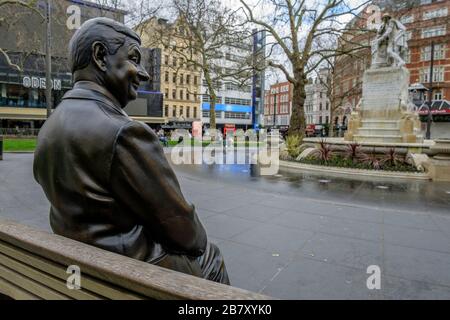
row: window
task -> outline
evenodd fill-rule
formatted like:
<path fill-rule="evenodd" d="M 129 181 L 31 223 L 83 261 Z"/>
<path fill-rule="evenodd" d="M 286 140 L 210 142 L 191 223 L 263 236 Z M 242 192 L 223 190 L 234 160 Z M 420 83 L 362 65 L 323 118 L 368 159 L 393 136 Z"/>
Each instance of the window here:
<path fill-rule="evenodd" d="M 434 46 L 434 59 L 437 60 L 441 59 L 445 59 L 445 44 L 438 44 Z M 421 50 L 421 61 L 429 61 L 431 58 L 431 46 L 426 46 L 428 47 L 423 47 Z"/>
<path fill-rule="evenodd" d="M 446 30 L 445 26 L 436 26 L 438 27 L 433 27 L 422 29 L 422 38 L 427 38 L 441 36 L 446 34 Z"/>
<path fill-rule="evenodd" d="M 319 124 L 322 124 L 323 118 L 322 116 L 319 116 Z"/>
<path fill-rule="evenodd" d="M 444 67 L 442 66 L 438 66 L 440 67 L 434 67 L 433 70 L 433 82 L 443 82 L 444 80 Z M 428 83 L 430 81 L 429 76 L 429 68 L 422 68 L 420 72 L 420 82 L 424 83 Z"/>
<path fill-rule="evenodd" d="M 172 98 L 175 99 L 176 99 L 176 89 L 173 89 L 172 92 Z"/>
<path fill-rule="evenodd" d="M 193 110 L 193 117 L 196 118 L 197 118 L 197 107 L 194 107 Z"/>
<path fill-rule="evenodd" d="M 184 94 L 183 90 L 180 90 L 180 100 L 183 100 Z"/>
<path fill-rule="evenodd" d="M 225 100 L 225 104 L 230 104 L 243 105 L 250 106 L 251 104 L 251 100 L 247 99 L 232 98 L 226 97 Z"/>
<path fill-rule="evenodd" d="M 326 122 L 324 123 L 328 124 L 329 122 L 329 116 L 326 116 Z"/>
<path fill-rule="evenodd" d="M 186 84 L 190 84 L 190 78 L 191 76 L 190 75 L 186 75 Z"/>
<path fill-rule="evenodd" d="M 189 118 L 190 118 L 190 108 L 188 105 L 186 112 L 186 117 Z"/>
<path fill-rule="evenodd" d="M 168 99 L 169 97 L 169 90 L 167 87 L 165 90 L 165 98 Z"/>
<path fill-rule="evenodd" d="M 186 100 L 190 100 L 190 93 L 187 92 L 186 95 Z"/>
<path fill-rule="evenodd" d="M 423 19 L 426 20 L 436 18 L 443 17 L 447 16 L 447 9 L 445 6 L 444 8 L 440 8 L 435 10 L 427 11 L 423 13 Z"/>
<path fill-rule="evenodd" d="M 177 76 L 175 72 L 173 75 L 173 77 L 172 81 L 175 85 L 177 81 Z"/>
<path fill-rule="evenodd" d="M 169 56 L 167 55 L 165 55 L 165 65 L 169 65 Z"/>
<path fill-rule="evenodd" d="M 251 114 L 250 113 L 240 112 L 225 112 L 225 118 L 228 119 L 249 119 L 251 118 Z"/>
<path fill-rule="evenodd" d="M 195 76 L 194 79 L 194 85 L 198 85 L 198 76 Z"/>
<path fill-rule="evenodd" d="M 414 22 L 414 16 L 412 15 L 405 15 L 407 16 L 402 16 L 400 19 L 401 23 L 406 24 L 406 23 L 410 23 Z"/>
<path fill-rule="evenodd" d="M 169 73 L 167 70 L 165 73 L 165 82 L 169 82 Z"/>
<path fill-rule="evenodd" d="M 411 52 L 409 48 L 406 50 L 405 57 L 405 61 L 406 63 L 410 63 L 411 61 Z"/>
<path fill-rule="evenodd" d="M 412 31 L 406 31 L 405 34 L 405 41 L 408 41 L 412 39 Z"/>
<path fill-rule="evenodd" d="M 179 110 L 180 117 L 183 116 L 184 116 L 184 107 L 182 106 L 180 106 L 180 112 Z"/>
<path fill-rule="evenodd" d="M 177 65 L 177 58 L 175 57 L 173 57 L 172 61 L 173 59 L 173 67 L 176 67 Z"/>
<path fill-rule="evenodd" d="M 442 100 L 442 91 L 438 90 L 439 91 L 435 91 L 434 94 L 434 100 Z"/>
<path fill-rule="evenodd" d="M 209 95 L 205 94 L 203 95 L 202 96 L 202 101 L 205 102 L 211 102 L 211 99 Z M 219 96 L 217 97 L 216 98 L 216 103 L 221 103 L 222 99 L 223 98 Z"/>
<path fill-rule="evenodd" d="M 168 117 L 169 115 L 169 106 L 167 105 L 165 105 L 164 112 L 164 116 Z"/>
<path fill-rule="evenodd" d="M 177 109 L 176 111 L 177 107 L 175 104 L 172 109 L 172 117 L 174 117 L 174 119 L 177 115 Z"/>
<path fill-rule="evenodd" d="M 184 74 L 180 74 L 180 83 L 182 86 L 184 79 Z"/>

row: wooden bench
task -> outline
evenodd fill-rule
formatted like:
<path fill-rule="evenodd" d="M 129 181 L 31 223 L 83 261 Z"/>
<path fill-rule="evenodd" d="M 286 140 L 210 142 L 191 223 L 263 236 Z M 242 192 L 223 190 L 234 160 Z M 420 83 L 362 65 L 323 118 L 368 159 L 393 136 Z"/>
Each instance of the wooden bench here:
<path fill-rule="evenodd" d="M 0 294 L 17 300 L 28 299 L 42 299 L 49 300 L 72 299 L 82 300 L 101 299 L 172 299 L 205 300 L 210 299 L 227 300 L 231 299 L 244 300 L 264 300 L 272 298 L 263 295 L 209 281 L 163 268 L 110 252 L 63 237 L 42 231 L 10 221 L 0 219 Z M 68 267 L 74 265 L 79 266 L 81 273 L 81 288 L 77 290 L 68 289 L 67 280 L 72 274 L 67 272 Z"/>

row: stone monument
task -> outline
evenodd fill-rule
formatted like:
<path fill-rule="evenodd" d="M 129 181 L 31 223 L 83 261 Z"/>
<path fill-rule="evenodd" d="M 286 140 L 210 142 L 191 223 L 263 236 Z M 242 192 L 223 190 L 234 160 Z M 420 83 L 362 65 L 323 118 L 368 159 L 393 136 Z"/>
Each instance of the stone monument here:
<path fill-rule="evenodd" d="M 410 74 L 405 66 L 405 56 L 407 49 L 407 45 L 405 37 L 405 27 L 398 21 L 392 18 L 389 14 L 385 14 L 376 38 L 372 44 L 372 60 L 371 67 L 364 73 L 362 98 L 350 118 L 347 132 L 345 136 L 345 141 L 396 143 L 423 143 L 423 138 L 420 134 L 420 120 L 414 109 L 408 93 Z"/>

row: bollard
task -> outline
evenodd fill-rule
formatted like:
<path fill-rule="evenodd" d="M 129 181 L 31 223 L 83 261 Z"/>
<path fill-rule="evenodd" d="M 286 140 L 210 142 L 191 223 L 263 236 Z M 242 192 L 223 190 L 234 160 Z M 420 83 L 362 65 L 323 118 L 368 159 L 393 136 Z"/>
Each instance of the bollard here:
<path fill-rule="evenodd" d="M 4 137 L 0 136 L 0 161 L 3 160 L 3 138 Z"/>

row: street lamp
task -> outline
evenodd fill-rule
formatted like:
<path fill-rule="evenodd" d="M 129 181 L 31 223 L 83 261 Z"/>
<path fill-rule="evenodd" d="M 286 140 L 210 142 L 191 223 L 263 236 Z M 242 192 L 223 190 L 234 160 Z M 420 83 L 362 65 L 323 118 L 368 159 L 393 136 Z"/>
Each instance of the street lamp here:
<path fill-rule="evenodd" d="M 52 89 L 51 74 L 52 70 L 51 63 L 51 0 L 47 0 L 46 5 L 46 96 L 47 116 L 47 120 L 50 116 L 52 111 Z"/>
<path fill-rule="evenodd" d="M 274 112 L 273 116 L 274 114 L 273 121 L 273 126 L 272 130 L 275 130 L 276 124 L 276 113 L 277 99 L 277 95 L 275 91 L 274 98 Z"/>
<path fill-rule="evenodd" d="M 431 138 L 431 133 L 432 113 L 432 109 L 431 111 L 432 106 L 432 102 L 433 84 L 433 77 L 434 57 L 434 42 L 432 42 L 431 45 L 431 50 L 430 73 L 430 77 L 428 97 L 428 113 L 427 122 L 426 139 L 430 140 Z"/>

